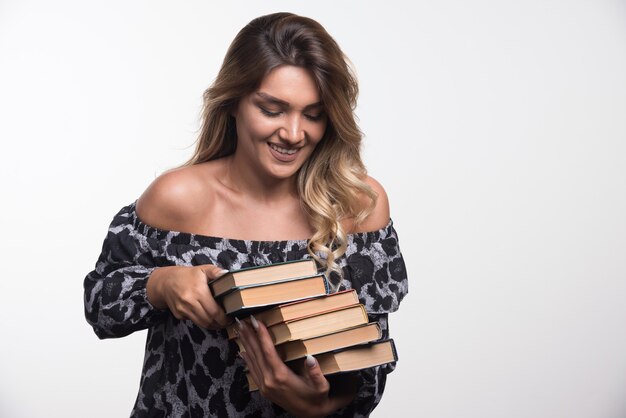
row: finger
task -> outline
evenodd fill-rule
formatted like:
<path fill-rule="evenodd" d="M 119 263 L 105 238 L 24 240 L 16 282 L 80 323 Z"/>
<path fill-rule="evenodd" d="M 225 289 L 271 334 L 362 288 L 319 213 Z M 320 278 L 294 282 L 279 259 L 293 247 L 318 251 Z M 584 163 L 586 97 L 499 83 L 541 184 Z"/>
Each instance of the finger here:
<path fill-rule="evenodd" d="M 244 361 L 248 370 L 248 374 L 252 377 L 252 379 L 256 384 L 257 388 L 262 388 L 261 384 L 262 384 L 263 380 L 262 379 L 262 375 L 259 374 L 260 372 L 258 368 L 254 362 L 250 360 L 246 352 L 240 352 L 239 355 Z"/>
<path fill-rule="evenodd" d="M 226 315 L 224 311 L 217 303 L 212 296 L 208 290 L 205 295 L 203 291 L 203 296 L 199 298 L 199 302 L 203 310 L 206 314 L 214 328 L 217 329 L 223 328 L 233 321 L 233 320 Z"/>
<path fill-rule="evenodd" d="M 261 348 L 259 341 L 259 337 L 250 316 L 250 323 L 247 321 L 240 321 L 240 338 L 243 343 L 249 358 L 251 360 L 256 364 L 259 369 L 261 375 L 267 375 L 265 374 L 273 375 L 273 371 L 268 367 L 263 350 Z M 256 325 L 258 328 L 258 321 Z"/>
<path fill-rule="evenodd" d="M 211 322 L 209 318 L 199 302 L 198 302 L 188 310 L 184 315 L 195 324 L 203 328 L 208 329 L 212 326 Z"/>
<path fill-rule="evenodd" d="M 328 390 L 329 385 L 328 381 L 323 374 L 318 362 L 313 356 L 307 355 L 305 362 L 305 375 L 315 388 L 316 389 L 322 391 Z"/>
<path fill-rule="evenodd" d="M 194 301 L 186 303 L 178 310 L 179 314 L 182 319 L 189 319 L 195 324 L 201 327 L 206 329 L 210 329 L 215 328 L 216 323 L 215 325 L 211 318 L 205 311 L 202 305 L 199 300 Z"/>
<path fill-rule="evenodd" d="M 255 381 L 260 389 L 264 381 L 263 377 L 264 375 L 263 369 L 260 366 L 256 356 L 252 351 L 252 345 L 250 339 L 251 327 L 244 321 L 237 321 L 239 324 L 239 338 L 246 352 L 240 352 L 240 354 L 244 359 L 249 370 L 256 376 Z"/>
<path fill-rule="evenodd" d="M 220 267 L 210 264 L 205 264 L 207 265 L 203 265 L 199 266 L 200 270 L 204 273 L 207 278 L 207 282 L 208 281 L 216 279 L 229 272 L 228 270 L 220 268 Z"/>
<path fill-rule="evenodd" d="M 170 309 L 170 311 L 174 317 L 178 320 L 182 320 L 180 321 L 187 319 L 184 314 L 180 311 L 176 309 Z"/>
<path fill-rule="evenodd" d="M 203 272 L 211 270 L 220 270 L 215 266 L 211 265 L 201 266 L 201 268 L 204 280 L 195 284 L 194 288 L 196 295 L 196 300 L 200 303 L 201 308 L 204 312 L 210 325 L 209 325 L 211 329 L 221 329 L 228 325 L 233 319 L 228 318 L 223 310 L 214 299 L 209 287 L 205 284 L 209 279 L 207 275 Z"/>
<path fill-rule="evenodd" d="M 279 370 L 287 367 L 278 354 L 275 347 L 271 336 L 266 326 L 261 321 L 257 321 L 252 314 L 250 321 L 253 327 L 256 331 L 258 344 L 268 367 L 274 370 Z"/>
<path fill-rule="evenodd" d="M 301 387 L 304 383 L 303 379 L 298 378 L 294 372 L 286 366 L 277 353 L 269 332 L 263 323 L 256 320 L 254 316 L 250 316 L 250 325 L 247 325 L 247 340 L 248 346 L 245 348 L 251 350 L 250 354 L 256 362 L 264 380 L 264 384 L 270 385 L 270 388 L 282 388 L 289 386 L 293 390 L 293 385 Z"/>
<path fill-rule="evenodd" d="M 179 301 L 171 303 L 170 311 L 176 319 L 180 320 L 184 320 L 189 319 L 189 314 L 191 310 L 189 303 L 185 301 Z"/>
<path fill-rule="evenodd" d="M 240 320 L 239 318 L 235 318 L 237 324 L 237 331 L 239 340 L 241 344 L 244 348 L 247 353 L 249 353 L 248 360 L 255 360 L 253 353 L 251 356 L 252 351 L 251 332 L 251 327 L 249 323 L 244 319 Z"/>
<path fill-rule="evenodd" d="M 265 355 L 260 343 L 258 331 L 259 325 L 258 321 L 254 320 L 252 315 L 250 318 L 250 323 L 242 321 L 240 325 L 241 329 L 240 333 L 243 334 L 245 343 L 246 350 L 251 358 L 257 363 L 259 368 L 263 374 L 273 373 L 266 360 Z"/>

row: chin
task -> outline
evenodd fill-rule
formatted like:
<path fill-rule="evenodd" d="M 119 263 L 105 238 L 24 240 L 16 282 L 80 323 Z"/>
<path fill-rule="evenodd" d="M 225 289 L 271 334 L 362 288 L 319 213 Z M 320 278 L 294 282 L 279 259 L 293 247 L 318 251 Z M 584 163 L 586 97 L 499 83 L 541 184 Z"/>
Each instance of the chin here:
<path fill-rule="evenodd" d="M 297 175 L 299 171 L 303 164 L 298 164 L 296 165 L 289 165 L 288 167 L 274 166 L 269 167 L 267 171 L 271 176 L 277 179 L 287 179 Z"/>
<path fill-rule="evenodd" d="M 273 177 L 277 179 L 288 179 L 293 177 L 296 176 L 299 170 L 273 170 L 270 172 L 272 176 Z"/>

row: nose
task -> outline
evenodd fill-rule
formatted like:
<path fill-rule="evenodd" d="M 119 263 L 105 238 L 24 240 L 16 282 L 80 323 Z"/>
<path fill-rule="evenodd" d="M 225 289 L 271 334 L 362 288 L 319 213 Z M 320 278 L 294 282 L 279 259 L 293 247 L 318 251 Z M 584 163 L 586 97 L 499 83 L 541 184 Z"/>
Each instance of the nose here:
<path fill-rule="evenodd" d="M 305 139 L 305 133 L 302 127 L 302 123 L 301 119 L 298 115 L 294 115 L 285 119 L 284 125 L 280 128 L 278 133 L 280 139 L 291 144 L 297 144 Z"/>

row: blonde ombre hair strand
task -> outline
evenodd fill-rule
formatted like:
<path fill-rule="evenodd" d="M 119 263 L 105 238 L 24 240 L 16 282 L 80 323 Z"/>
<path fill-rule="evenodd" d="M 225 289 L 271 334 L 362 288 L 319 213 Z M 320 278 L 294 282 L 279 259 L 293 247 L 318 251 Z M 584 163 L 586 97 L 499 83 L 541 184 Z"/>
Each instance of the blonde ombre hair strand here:
<path fill-rule="evenodd" d="M 273 69 L 282 65 L 294 65 L 308 69 L 316 82 L 328 121 L 325 134 L 310 157 L 297 174 L 297 184 L 302 206 L 314 231 L 308 245 L 308 250 L 312 257 L 326 267 L 327 273 L 334 272 L 342 276 L 337 260 L 346 252 L 348 239 L 343 222 L 358 226 L 375 207 L 376 193 L 365 181 L 366 173 L 360 154 L 362 134 L 355 120 L 354 111 L 358 94 L 358 85 L 348 60 L 334 40 L 319 23 L 311 19 L 289 13 L 275 13 L 254 19 L 239 32 L 228 49 L 221 68 L 213 84 L 205 91 L 201 130 L 194 154 L 184 165 L 198 164 L 234 154 L 237 146 L 235 121 L 231 113 L 242 98 L 255 91 L 265 76 Z M 364 199 L 370 201 L 364 206 Z"/>

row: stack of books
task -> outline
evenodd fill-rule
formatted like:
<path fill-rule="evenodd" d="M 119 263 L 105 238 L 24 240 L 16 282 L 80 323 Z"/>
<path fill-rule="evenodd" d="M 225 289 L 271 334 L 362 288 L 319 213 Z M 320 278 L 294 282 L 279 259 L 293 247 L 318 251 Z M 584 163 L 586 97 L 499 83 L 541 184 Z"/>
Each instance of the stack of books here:
<path fill-rule="evenodd" d="M 314 260 L 300 260 L 232 271 L 213 281 L 209 285 L 214 296 L 228 314 L 244 319 L 253 313 L 256 319 L 265 324 L 282 360 L 295 370 L 302 368 L 306 355 L 315 355 L 322 371 L 326 375 L 363 369 L 397 361 L 397 356 L 393 340 L 380 340 L 382 335 L 379 324 L 375 322 L 369 323 L 367 314 L 354 289 L 330 294 L 327 279 L 323 274 L 319 274 Z M 244 350 L 236 335 L 236 323 L 227 327 L 228 338 L 236 341 L 240 350 Z M 258 389 L 248 374 L 250 391 Z"/>

